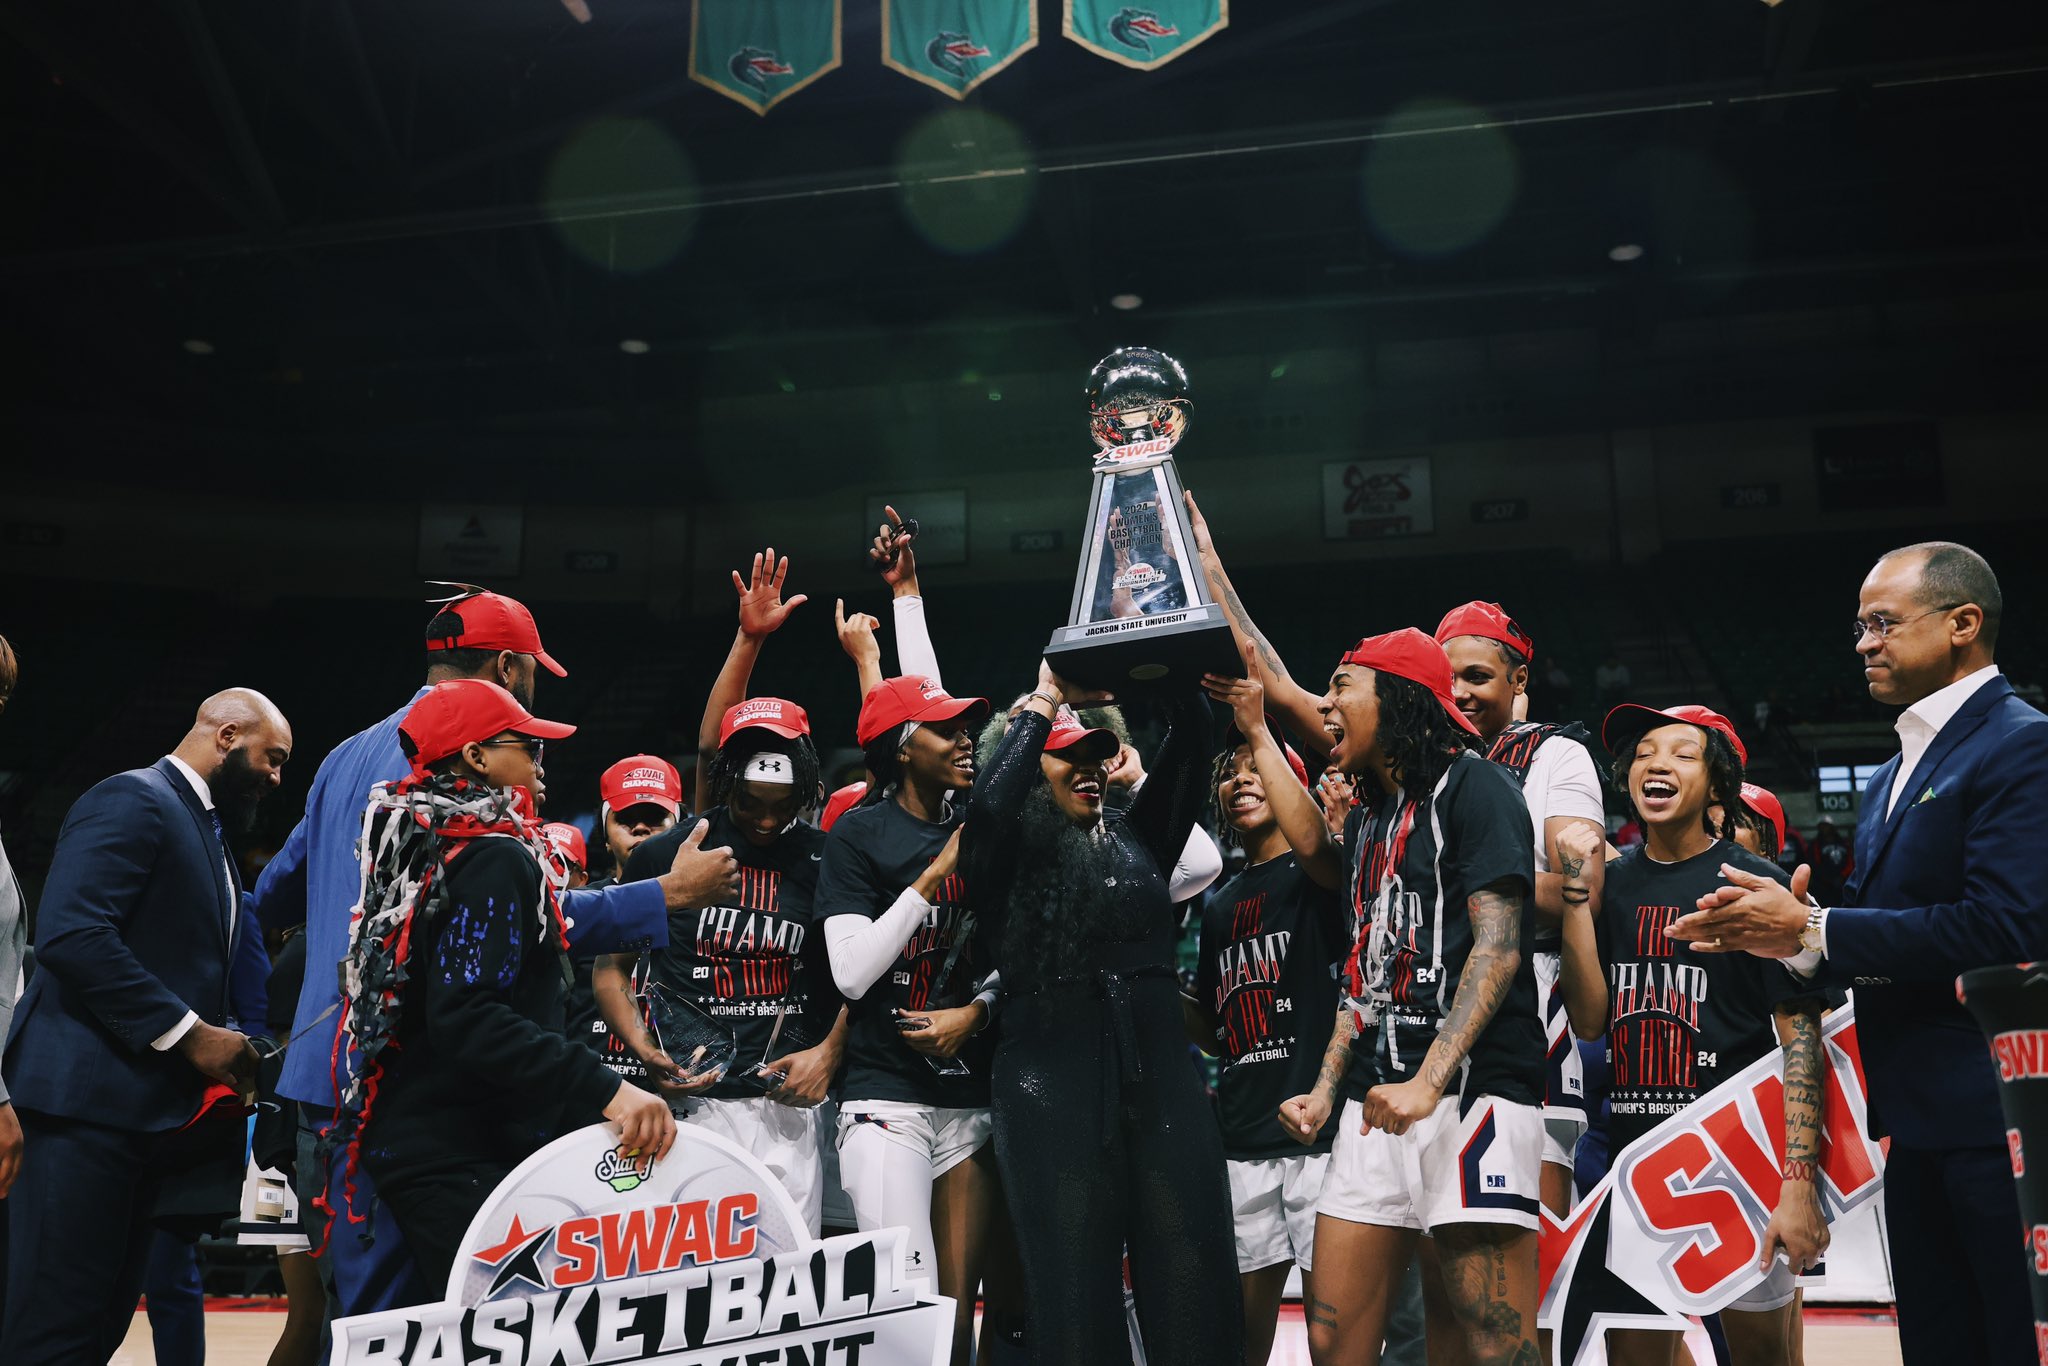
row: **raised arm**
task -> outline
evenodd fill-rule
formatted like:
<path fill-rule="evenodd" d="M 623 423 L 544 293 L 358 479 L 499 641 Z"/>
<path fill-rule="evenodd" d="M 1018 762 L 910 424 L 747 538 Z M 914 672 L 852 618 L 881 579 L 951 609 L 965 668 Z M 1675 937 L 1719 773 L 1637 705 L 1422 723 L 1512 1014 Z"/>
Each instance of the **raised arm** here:
<path fill-rule="evenodd" d="M 1199 692 L 1169 695 L 1165 702 L 1168 730 L 1150 765 L 1151 775 L 1138 792 L 1125 819 L 1129 827 L 1152 856 L 1163 878 L 1175 868 L 1208 797 L 1207 776 L 1211 746 L 1206 704 Z"/>
<path fill-rule="evenodd" d="M 1251 619 L 1224 568 L 1204 517 L 1190 492 L 1184 497 L 1198 555 L 1212 595 L 1222 609 L 1240 649 L 1254 651 L 1264 671 L 1267 706 L 1282 718 L 1287 727 L 1319 763 L 1328 758 L 1329 744 L 1318 707 L 1320 697 L 1297 683 L 1265 636 Z"/>
<path fill-rule="evenodd" d="M 938 678 L 942 676 L 927 624 L 914 548 L 918 525 L 915 519 L 901 517 L 893 506 L 885 506 L 886 521 L 880 525 L 867 553 L 870 561 L 892 593 L 892 616 L 896 633 L 899 674 Z"/>
<path fill-rule="evenodd" d="M 1204 686 L 1210 697 L 1231 708 L 1238 732 L 1249 740 L 1260 783 L 1277 822 L 1305 872 L 1317 885 L 1335 891 L 1344 881 L 1344 861 L 1320 807 L 1291 767 L 1266 717 L 1263 667 L 1254 648 L 1240 643 L 1247 675 L 1239 680 L 1211 674 L 1204 677 Z"/>
<path fill-rule="evenodd" d="M 716 755 L 720 726 L 727 709 L 746 699 L 749 680 L 764 640 L 781 627 L 791 611 L 808 599 L 801 593 L 784 602 L 781 592 L 788 572 L 788 557 L 778 559 L 772 546 L 754 555 L 750 576 L 744 580 L 737 571 L 732 571 L 732 582 L 739 595 L 739 626 L 732 646 L 709 695 L 699 729 L 693 809 L 703 811 L 708 801 L 709 772 Z"/>
<path fill-rule="evenodd" d="M 879 624 L 876 618 L 859 612 L 847 617 L 842 599 L 835 602 L 835 633 L 842 649 L 855 664 L 860 698 L 864 701 L 868 694 L 884 681 L 875 629 Z"/>

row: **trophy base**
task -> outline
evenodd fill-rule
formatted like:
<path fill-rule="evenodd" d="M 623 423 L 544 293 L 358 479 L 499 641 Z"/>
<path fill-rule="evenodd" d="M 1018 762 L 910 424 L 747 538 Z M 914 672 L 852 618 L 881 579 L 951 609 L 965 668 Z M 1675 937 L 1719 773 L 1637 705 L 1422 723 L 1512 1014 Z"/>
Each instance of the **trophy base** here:
<path fill-rule="evenodd" d="M 1154 617 L 1139 617 L 1062 627 L 1054 633 L 1043 655 L 1061 677 L 1123 696 L 1195 687 L 1205 672 L 1234 677 L 1243 676 L 1242 660 L 1221 609 L 1208 603 Z"/>

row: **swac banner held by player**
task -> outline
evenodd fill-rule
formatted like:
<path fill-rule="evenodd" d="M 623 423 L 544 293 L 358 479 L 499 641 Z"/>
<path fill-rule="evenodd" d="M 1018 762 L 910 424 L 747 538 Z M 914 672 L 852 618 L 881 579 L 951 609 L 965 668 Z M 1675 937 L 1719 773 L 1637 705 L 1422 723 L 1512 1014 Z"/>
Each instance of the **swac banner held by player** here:
<path fill-rule="evenodd" d="M 1561 1224 L 1545 1209 L 1539 1245 L 1543 1293 L 1538 1323 L 1554 1335 L 1556 1362 L 1577 1365 L 1596 1359 L 1593 1347 L 1611 1327 L 1683 1331 L 1687 1318 L 1719 1311 L 1763 1279 L 1763 1235 L 1779 1195 L 1784 1122 L 1782 1053 L 1774 1050 L 1620 1152 L 1608 1173 Z M 1819 1184 L 1824 1214 L 1830 1224 L 1875 1199 L 1881 1189 L 1883 1160 L 1879 1146 L 1864 1136 L 1866 1095 L 1852 1009 L 1842 1009 L 1829 1017 L 1822 1033 L 1828 1061 Z"/>
<path fill-rule="evenodd" d="M 443 1303 L 339 1320 L 334 1326 L 334 1366 L 587 1366 L 656 1361 L 673 1366 L 838 1366 L 943 1363 L 955 1314 L 951 1301 L 901 1278 L 900 1228 L 812 1241 L 794 1202 L 753 1156 L 713 1132 L 687 1128 L 661 1163 L 621 1152 L 610 1129 L 594 1124 L 536 1152 L 502 1183 L 473 1221 L 458 1253 Z"/>

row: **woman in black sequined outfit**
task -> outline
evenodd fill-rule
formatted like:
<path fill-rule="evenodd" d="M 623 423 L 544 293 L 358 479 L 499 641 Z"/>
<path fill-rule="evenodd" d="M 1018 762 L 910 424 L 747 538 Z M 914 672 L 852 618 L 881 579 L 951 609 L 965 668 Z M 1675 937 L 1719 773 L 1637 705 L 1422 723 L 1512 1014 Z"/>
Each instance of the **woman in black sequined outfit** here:
<path fill-rule="evenodd" d="M 1187 1054 L 1174 956 L 1177 930 L 1165 880 L 1206 797 L 1208 743 L 1205 704 L 1193 692 L 1169 702 L 1170 730 L 1131 809 L 1104 819 L 1101 751 L 1068 742 L 1081 727 L 1065 707 L 1098 700 L 1041 666 L 1039 682 L 977 780 L 961 849 L 969 896 L 994 945 L 1007 995 L 994 1058 L 993 1099 L 996 1151 L 1030 1292 L 1030 1341 L 1034 1360 L 1066 1366 L 1129 1366 L 1120 1267 L 1126 1247 L 1146 1356 L 1174 1366 L 1236 1365 L 1242 1361 L 1243 1330 L 1225 1165 L 1215 1118 Z"/>

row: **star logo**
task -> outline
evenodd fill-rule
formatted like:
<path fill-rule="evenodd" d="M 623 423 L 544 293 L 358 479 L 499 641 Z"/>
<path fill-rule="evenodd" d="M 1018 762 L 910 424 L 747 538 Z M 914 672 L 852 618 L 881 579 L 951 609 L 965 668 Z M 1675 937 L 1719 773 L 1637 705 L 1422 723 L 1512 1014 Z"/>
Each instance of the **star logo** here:
<path fill-rule="evenodd" d="M 553 1232 L 552 1226 L 545 1227 L 535 1234 L 526 1231 L 515 1214 L 504 1241 L 492 1247 L 481 1249 L 472 1255 L 479 1261 L 499 1269 L 486 1293 L 486 1298 L 492 1298 L 515 1281 L 525 1280 L 538 1289 L 547 1289 L 547 1283 L 537 1261 L 540 1249 Z"/>

